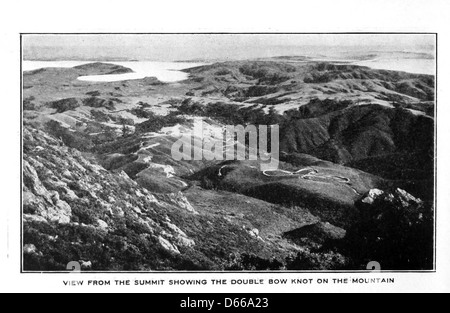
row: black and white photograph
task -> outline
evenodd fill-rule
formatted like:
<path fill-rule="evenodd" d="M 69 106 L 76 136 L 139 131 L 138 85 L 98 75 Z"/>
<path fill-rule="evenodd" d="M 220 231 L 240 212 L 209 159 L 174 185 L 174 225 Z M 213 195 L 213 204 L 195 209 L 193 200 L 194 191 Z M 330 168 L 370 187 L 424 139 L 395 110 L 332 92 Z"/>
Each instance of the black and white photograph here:
<path fill-rule="evenodd" d="M 64 271 L 74 268 L 84 271 L 352 271 L 375 269 L 387 271 L 434 271 L 436 75 L 436 34 L 279 34 L 24 34 L 22 38 L 23 176 L 23 271 Z"/>
<path fill-rule="evenodd" d="M 279 312 L 298 305 L 302 293 L 417 293 L 450 292 L 450 167 L 448 163 L 450 155 L 450 88 L 450 33 L 448 29 L 450 2 L 443 0 L 317 1 L 241 1 L 213 2 L 207 0 L 148 2 L 140 0 L 84 0 L 63 4 L 55 0 L 22 1 L 2 5 L 0 23 L 2 104 L 0 130 L 2 149 L 0 241 L 0 293 L 145 293 L 151 305 L 167 312 L 252 310 Z"/>

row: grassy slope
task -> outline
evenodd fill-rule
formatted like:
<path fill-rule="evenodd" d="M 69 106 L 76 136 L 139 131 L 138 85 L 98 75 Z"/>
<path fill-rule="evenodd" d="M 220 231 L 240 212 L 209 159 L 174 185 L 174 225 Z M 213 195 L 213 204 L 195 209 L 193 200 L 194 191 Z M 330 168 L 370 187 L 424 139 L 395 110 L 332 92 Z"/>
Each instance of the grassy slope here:
<path fill-rule="evenodd" d="M 230 254 L 250 253 L 262 258 L 276 257 L 280 259 L 303 248 L 295 238 L 283 238 L 284 234 L 319 221 L 311 213 L 343 227 L 356 218 L 354 204 L 360 197 L 346 184 L 340 182 L 301 180 L 297 178 L 267 178 L 244 164 L 236 164 L 224 171 L 224 177 L 217 178 L 218 165 L 214 163 L 194 162 L 175 162 L 170 157 L 171 137 L 143 138 L 139 131 L 133 135 L 121 136 L 125 119 L 133 132 L 140 123 L 146 122 L 140 129 L 159 124 L 164 119 L 144 116 L 142 110 L 166 115 L 177 110 L 183 101 L 188 98 L 202 106 L 220 101 L 246 107 L 275 107 L 280 113 L 306 105 L 298 118 L 285 120 L 282 149 L 289 154 L 283 156 L 283 169 L 292 170 L 311 165 L 325 174 L 350 178 L 358 194 L 385 185 L 386 181 L 375 176 L 347 167 L 320 160 L 310 155 L 346 164 L 390 179 L 387 185 L 404 186 L 424 195 L 424 182 L 429 180 L 432 164 L 426 156 L 432 147 L 432 119 L 414 115 L 409 110 L 393 109 L 394 105 L 430 113 L 429 100 L 433 99 L 434 81 L 432 77 L 349 66 L 340 67 L 322 63 L 298 63 L 284 61 L 230 62 L 186 70 L 191 74 L 190 80 L 177 84 L 162 85 L 154 79 L 107 83 L 90 83 L 75 80 L 80 75 L 103 74 L 127 70 L 99 64 L 77 69 L 47 69 L 26 73 L 24 77 L 25 120 L 31 133 L 35 128 L 50 131 L 45 124 L 51 121 L 63 122 L 62 126 L 53 125 L 52 133 L 65 144 L 82 151 L 91 159 L 79 165 L 88 168 L 86 173 L 74 167 L 70 170 L 89 182 L 83 187 L 71 185 L 83 197 L 84 201 L 66 199 L 72 208 L 72 222 L 83 219 L 89 227 L 70 224 L 63 225 L 41 220 L 31 204 L 27 209 L 32 216 L 26 223 L 26 244 L 34 244 L 39 252 L 26 254 L 27 266 L 32 269 L 63 269 L 68 260 L 93 260 L 93 269 L 222 269 L 230 266 Z M 173 166 L 180 177 L 199 172 L 194 178 L 211 188 L 225 189 L 232 192 L 208 190 L 192 187 L 184 191 L 199 215 L 184 211 L 173 195 L 159 195 L 160 204 L 148 213 L 148 208 L 155 205 L 130 196 L 138 190 L 144 194 L 148 192 L 121 173 L 122 169 L 135 179 L 142 172 L 139 183 L 153 191 L 168 193 L 186 189 L 178 184 L 178 177 L 169 178 L 160 170 L 148 170 L 143 158 L 148 156 L 156 163 Z M 82 158 L 78 151 L 66 147 L 58 148 L 62 144 L 39 142 L 47 151 L 41 152 L 36 142 L 28 142 L 24 151 L 26 159 L 42 158 L 43 168 L 33 163 L 43 182 L 50 176 L 48 170 L 56 174 L 57 181 L 66 181 L 59 175 L 65 171 L 57 167 L 69 160 Z M 111 204 L 111 195 L 127 215 L 112 218 L 88 193 L 99 186 L 105 186 L 102 201 Z M 297 260 L 303 269 L 333 266 L 325 254 L 316 256 L 319 264 L 314 265 Z M 175 255 L 160 243 L 159 235 L 178 247 L 181 253 Z M 89 169 L 97 160 L 110 171 L 95 175 Z M 108 231 L 101 230 L 95 223 L 100 217 L 112 226 Z M 167 226 L 167 218 L 186 234 L 186 238 L 180 239 L 173 227 Z M 64 192 L 50 183 L 47 188 L 65 198 Z M 141 146 L 156 143 L 161 145 L 138 153 Z M 422 161 L 416 162 L 406 159 L 406 155 L 418 155 Z M 148 218 L 155 221 L 150 228 L 140 225 Z M 394 177 L 391 164 L 393 158 L 399 177 Z M 257 229 L 261 238 L 257 239 L 251 229 Z M 194 248 L 185 244 L 193 239 L 196 244 Z M 54 205 L 46 202 L 43 207 L 49 209 Z M 355 108 L 355 104 L 371 104 Z M 351 106 L 341 101 L 351 101 Z M 279 206 L 268 202 L 284 204 Z M 135 212 L 133 206 L 142 212 Z"/>

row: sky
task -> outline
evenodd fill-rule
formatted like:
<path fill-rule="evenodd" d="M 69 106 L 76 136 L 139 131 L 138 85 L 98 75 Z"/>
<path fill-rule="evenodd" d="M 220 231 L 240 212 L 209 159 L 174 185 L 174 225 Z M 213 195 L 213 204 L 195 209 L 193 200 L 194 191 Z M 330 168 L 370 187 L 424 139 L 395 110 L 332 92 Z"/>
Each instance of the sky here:
<path fill-rule="evenodd" d="M 139 35 L 133 34 L 111 35 L 24 35 L 23 40 L 24 59 L 78 59 L 82 60 L 93 59 L 130 59 L 168 61 L 199 59 L 239 59 L 288 55 L 308 55 L 327 54 L 344 51 L 358 52 L 387 51 L 433 52 L 435 43 L 435 35 L 417 35 L 407 34 L 397 35 L 379 34 L 375 35 L 349 34 L 216 34 L 155 34 Z"/>

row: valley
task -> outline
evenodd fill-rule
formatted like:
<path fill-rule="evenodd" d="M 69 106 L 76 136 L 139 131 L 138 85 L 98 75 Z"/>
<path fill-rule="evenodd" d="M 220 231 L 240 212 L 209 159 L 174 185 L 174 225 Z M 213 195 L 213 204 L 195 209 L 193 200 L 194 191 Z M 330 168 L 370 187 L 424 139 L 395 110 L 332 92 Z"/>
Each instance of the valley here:
<path fill-rule="evenodd" d="M 85 271 L 176 271 L 365 270 L 368 262 L 378 260 L 386 270 L 428 270 L 433 268 L 435 89 L 435 76 L 369 68 L 357 65 L 305 60 L 292 57 L 278 57 L 249 60 L 219 62 L 183 69 L 183 80 L 164 82 L 155 77 L 95 82 L 78 78 L 133 74 L 133 70 L 121 65 L 99 62 L 64 68 L 44 68 L 23 72 L 23 196 L 24 266 L 26 271 L 64 271 L 69 262 L 77 260 Z M 280 125 L 280 165 L 278 170 L 260 171 L 260 160 L 175 160 L 171 153 L 172 146 L 183 134 L 192 132 L 197 118 L 202 118 L 204 137 L 222 135 L 225 125 Z M 239 142 L 235 145 L 248 149 L 248 142 Z"/>

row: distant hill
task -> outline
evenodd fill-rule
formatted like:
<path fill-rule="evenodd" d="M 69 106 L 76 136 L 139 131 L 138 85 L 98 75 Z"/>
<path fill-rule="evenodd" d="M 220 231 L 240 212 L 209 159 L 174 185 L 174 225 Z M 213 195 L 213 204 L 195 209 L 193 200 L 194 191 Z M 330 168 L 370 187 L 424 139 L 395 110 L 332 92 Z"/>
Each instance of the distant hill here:
<path fill-rule="evenodd" d="M 90 63 L 77 66 L 74 67 L 74 69 L 82 71 L 89 73 L 89 75 L 107 75 L 118 74 L 133 73 L 133 70 L 130 69 L 122 66 L 108 63 L 97 62 L 95 63 Z"/>
<path fill-rule="evenodd" d="M 164 84 L 153 78 L 95 83 L 79 80 L 79 76 L 131 73 L 130 69 L 113 64 L 98 62 L 70 68 L 47 68 L 23 73 L 23 155 L 24 266 L 27 271 L 64 270 L 69 261 L 79 261 L 85 271 L 263 270 L 365 270 L 368 261 L 381 258 L 388 269 L 431 269 L 431 247 L 421 247 L 433 237 L 435 80 L 433 76 L 372 69 L 365 67 L 293 57 L 217 63 L 185 70 L 190 75 L 186 81 Z M 171 154 L 172 145 L 183 135 L 193 131 L 195 117 L 203 117 L 205 137 L 222 132 L 225 125 L 280 125 L 280 169 L 261 172 L 259 161 L 175 160 Z"/>

